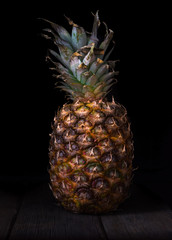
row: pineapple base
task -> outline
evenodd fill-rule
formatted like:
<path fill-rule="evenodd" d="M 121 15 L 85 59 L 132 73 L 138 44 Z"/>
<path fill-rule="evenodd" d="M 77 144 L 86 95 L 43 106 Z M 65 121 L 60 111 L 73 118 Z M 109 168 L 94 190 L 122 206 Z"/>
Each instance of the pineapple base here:
<path fill-rule="evenodd" d="M 126 195 L 120 194 L 117 196 L 112 197 L 112 193 L 110 193 L 104 198 L 103 196 L 103 199 L 99 199 L 95 198 L 94 200 L 88 201 L 83 200 L 79 199 L 75 200 L 73 198 L 71 199 L 66 199 L 66 202 L 63 198 L 63 202 L 61 204 L 66 210 L 71 211 L 74 213 L 94 214 L 102 214 L 116 211 L 121 203 L 122 203 L 127 199 L 129 195 L 127 193 Z"/>
<path fill-rule="evenodd" d="M 133 169 L 132 164 L 134 150 L 131 130 L 127 115 L 126 109 L 115 101 L 109 102 L 101 100 L 89 101 L 78 100 L 71 104 L 65 104 L 55 117 L 52 126 L 52 131 L 49 150 L 50 167 L 49 171 L 50 177 L 50 187 L 56 200 L 66 209 L 78 213 L 83 213 L 96 214 L 108 212 L 116 210 L 121 203 L 127 198 L 132 178 Z"/>

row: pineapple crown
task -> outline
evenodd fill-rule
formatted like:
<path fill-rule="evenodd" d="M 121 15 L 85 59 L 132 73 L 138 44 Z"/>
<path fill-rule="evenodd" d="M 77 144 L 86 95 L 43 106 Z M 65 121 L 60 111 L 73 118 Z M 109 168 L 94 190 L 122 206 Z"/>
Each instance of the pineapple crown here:
<path fill-rule="evenodd" d="M 99 21 L 98 10 L 94 16 L 93 28 L 91 33 L 87 33 L 84 28 L 77 25 L 70 19 L 66 17 L 69 23 L 72 27 L 72 31 L 71 35 L 64 27 L 45 19 L 41 19 L 47 22 L 50 26 L 50 28 L 43 29 L 44 32 L 42 36 L 53 41 L 54 45 L 58 47 L 58 52 L 51 49 L 48 50 L 48 54 L 46 60 L 52 63 L 54 67 L 50 67 L 51 70 L 55 71 L 54 77 L 63 80 L 57 82 L 57 87 L 62 90 L 66 91 L 71 99 L 83 99 L 90 100 L 101 99 L 105 97 L 110 90 L 113 84 L 117 83 L 115 76 L 119 74 L 114 69 L 117 61 L 108 61 L 109 57 L 113 50 L 114 46 L 111 49 L 107 54 L 108 47 L 112 40 L 114 33 L 110 28 L 109 30 L 104 22 L 106 28 L 106 32 L 104 40 L 100 42 L 97 36 L 98 29 L 100 25 L 100 19 Z"/>

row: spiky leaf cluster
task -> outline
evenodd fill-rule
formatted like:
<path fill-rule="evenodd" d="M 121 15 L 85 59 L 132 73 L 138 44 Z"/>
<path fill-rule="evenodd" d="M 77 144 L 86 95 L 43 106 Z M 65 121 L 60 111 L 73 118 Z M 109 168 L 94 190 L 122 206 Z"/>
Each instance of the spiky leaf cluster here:
<path fill-rule="evenodd" d="M 99 16 L 97 11 L 94 17 L 93 27 L 90 35 L 84 29 L 76 24 L 68 18 L 67 19 L 72 28 L 71 34 L 64 28 L 55 23 L 49 21 L 44 19 L 51 27 L 44 29 L 44 34 L 41 34 L 47 39 L 53 40 L 54 45 L 58 47 L 58 51 L 50 49 L 47 58 L 54 66 L 50 68 L 56 72 L 53 76 L 59 79 L 62 79 L 60 86 L 58 83 L 58 88 L 62 89 L 68 93 L 71 99 L 81 98 L 86 100 L 95 99 L 99 99 L 104 98 L 111 88 L 116 81 L 115 76 L 119 73 L 114 71 L 116 61 L 107 61 L 110 55 L 114 48 L 114 45 L 108 53 L 107 51 L 108 47 L 112 40 L 114 32 L 106 27 L 106 34 L 104 39 L 101 43 L 97 36 L 98 29 L 100 25 Z"/>

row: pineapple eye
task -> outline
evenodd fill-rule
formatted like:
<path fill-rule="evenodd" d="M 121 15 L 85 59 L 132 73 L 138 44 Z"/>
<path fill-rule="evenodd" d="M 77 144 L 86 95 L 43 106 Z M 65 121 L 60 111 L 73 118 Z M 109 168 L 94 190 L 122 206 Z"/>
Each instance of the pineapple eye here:
<path fill-rule="evenodd" d="M 110 125 L 114 125 L 115 123 L 115 121 L 113 117 L 109 117 L 109 119 L 108 117 L 105 123 L 105 124 Z"/>
<path fill-rule="evenodd" d="M 62 158 L 66 157 L 66 154 L 64 150 L 61 150 L 57 152 L 56 155 L 56 159 L 59 160 L 57 159 Z"/>
<path fill-rule="evenodd" d="M 83 144 L 87 144 L 87 145 L 95 141 L 94 140 L 91 136 L 92 135 L 85 134 L 81 134 L 83 135 L 79 135 L 77 139 L 78 140 L 76 141 L 82 145 Z"/>
<path fill-rule="evenodd" d="M 84 106 L 82 106 L 78 108 L 77 109 L 75 112 L 76 115 L 80 117 L 85 117 L 89 114 L 90 110 L 90 108 L 86 106 L 82 105 Z"/>
<path fill-rule="evenodd" d="M 70 176 L 70 179 L 75 182 L 81 182 L 79 183 L 84 182 L 88 181 L 88 177 L 81 172 L 78 171 L 76 172 Z"/>
<path fill-rule="evenodd" d="M 55 141 L 55 143 L 60 144 L 64 143 L 63 142 L 63 138 L 60 136 L 56 136 Z"/>
<path fill-rule="evenodd" d="M 129 166 L 128 162 L 124 161 L 121 163 L 121 168 L 124 169 L 128 168 Z"/>
<path fill-rule="evenodd" d="M 53 192 L 54 197 L 58 200 L 60 201 L 62 199 L 62 195 L 59 190 L 55 189 Z"/>
<path fill-rule="evenodd" d="M 79 161 L 79 165 L 85 165 L 86 161 L 82 158 L 80 158 Z"/>
<path fill-rule="evenodd" d="M 81 119 L 83 120 L 78 121 L 78 123 L 76 125 L 76 129 L 80 128 L 84 129 L 85 125 L 85 120 Z"/>
<path fill-rule="evenodd" d="M 60 173 L 67 173 L 71 172 L 71 168 L 69 164 L 65 163 L 64 163 L 60 165 L 59 165 L 58 169 Z"/>
<path fill-rule="evenodd" d="M 70 111 L 70 106 L 64 106 L 61 110 L 61 116 L 64 116 L 69 114 L 71 110 Z"/>
<path fill-rule="evenodd" d="M 100 156 L 100 150 L 98 148 L 94 147 L 93 148 L 91 147 L 87 149 L 83 152 L 84 155 L 92 157 L 96 157 Z"/>
<path fill-rule="evenodd" d="M 65 128 L 64 124 L 61 122 L 60 122 L 56 124 L 56 133 L 59 134 L 63 133 L 63 132 Z"/>
<path fill-rule="evenodd" d="M 85 131 L 89 131 L 92 127 L 91 123 L 90 122 L 83 119 L 82 119 L 78 121 L 75 127 L 76 131 L 79 133 L 84 133 Z"/>
<path fill-rule="evenodd" d="M 50 175 L 51 182 L 57 182 L 58 180 L 58 179 L 57 175 L 51 172 Z"/>
<path fill-rule="evenodd" d="M 70 112 L 71 108 L 70 110 L 70 105 L 66 105 L 68 106 L 64 105 L 63 110 L 67 112 Z"/>
<path fill-rule="evenodd" d="M 117 131 L 113 131 L 111 135 L 111 139 L 114 143 L 115 144 L 122 144 L 124 142 L 122 134 L 119 130 L 115 130 Z"/>
<path fill-rule="evenodd" d="M 76 134 L 74 130 L 72 129 L 68 129 L 64 132 L 63 136 L 64 140 L 68 142 L 70 141 L 74 141 L 76 136 Z"/>
<path fill-rule="evenodd" d="M 70 191 L 72 188 L 72 184 L 67 181 L 68 180 L 64 180 L 60 183 L 60 187 L 62 191 Z"/>
<path fill-rule="evenodd" d="M 79 149 L 77 144 L 73 143 L 72 144 L 72 150 L 78 150 Z"/>
<path fill-rule="evenodd" d="M 117 152 L 122 155 L 125 155 L 126 153 L 126 148 L 125 144 L 120 144 L 122 145 L 118 145 Z"/>
<path fill-rule="evenodd" d="M 105 139 L 104 139 L 101 141 L 100 141 L 98 145 L 101 147 L 110 148 L 114 145 L 113 144 L 111 140 L 107 138 Z"/>
<path fill-rule="evenodd" d="M 82 119 L 78 121 L 77 126 L 78 127 L 79 127 L 85 124 L 85 120 L 83 119 Z"/>
<path fill-rule="evenodd" d="M 59 156 L 60 157 L 64 157 L 65 156 L 65 152 L 64 151 L 60 151 Z"/>
<path fill-rule="evenodd" d="M 72 109 L 76 110 L 77 108 L 83 106 L 83 103 L 78 100 L 72 104 Z"/>
<path fill-rule="evenodd" d="M 103 134 L 104 135 L 108 134 L 107 133 L 106 129 L 101 126 L 102 125 L 99 125 L 95 126 L 95 127 L 92 132 L 95 134 L 100 134 L 98 135 L 102 134 L 101 135 Z"/>
<path fill-rule="evenodd" d="M 105 189 L 109 187 L 109 185 L 108 181 L 105 180 L 101 178 L 96 178 L 98 179 L 93 180 L 92 185 L 93 188 L 100 189 Z"/>
<path fill-rule="evenodd" d="M 57 160 L 53 158 L 54 159 L 51 159 L 50 165 L 51 163 L 54 167 L 57 163 Z"/>
<path fill-rule="evenodd" d="M 71 163 L 78 165 L 83 165 L 87 162 L 84 160 L 85 159 L 80 156 L 75 156 L 75 157 L 71 159 Z"/>
<path fill-rule="evenodd" d="M 102 117 L 100 118 L 105 117 L 105 115 L 102 111 L 98 110 L 96 110 L 95 113 L 97 113 L 97 116 Z"/>
<path fill-rule="evenodd" d="M 95 110 L 97 111 L 93 111 L 92 110 L 91 115 L 96 118 L 97 121 L 99 118 L 104 118 L 105 116 L 105 114 L 99 110 Z"/>
<path fill-rule="evenodd" d="M 96 163 L 89 163 L 86 167 L 86 172 L 91 173 L 98 173 L 103 171 L 103 168 L 100 164 Z"/>
<path fill-rule="evenodd" d="M 80 108 L 79 109 L 83 111 L 89 111 L 90 109 L 90 108 L 84 105 L 85 106 L 83 106 Z"/>
<path fill-rule="evenodd" d="M 110 153 L 106 153 L 101 157 L 100 161 L 104 163 L 113 162 L 117 162 L 117 159 L 114 154 Z"/>
<path fill-rule="evenodd" d="M 64 123 L 68 126 L 73 126 L 73 124 L 75 124 L 77 120 L 77 118 L 74 114 L 70 114 L 66 116 L 64 120 Z"/>
<path fill-rule="evenodd" d="M 115 114 L 116 116 L 121 118 L 123 116 L 127 114 L 126 109 L 121 105 L 116 105 L 115 108 Z"/>
<path fill-rule="evenodd" d="M 90 136 L 88 136 L 87 139 L 88 142 L 93 142 L 93 138 Z"/>
<path fill-rule="evenodd" d="M 86 200 L 91 200 L 93 198 L 93 194 L 92 191 L 86 188 L 82 187 L 82 188 L 77 189 L 76 194 L 77 197 L 79 197 L 79 199 Z"/>
<path fill-rule="evenodd" d="M 107 103 L 103 102 L 101 106 L 104 111 L 107 112 L 111 113 L 114 112 L 114 109 L 112 108 L 110 103 Z"/>
<path fill-rule="evenodd" d="M 118 120 L 113 117 L 108 117 L 105 122 L 105 125 L 109 132 L 110 131 L 111 132 L 113 128 L 113 132 L 114 130 L 115 129 L 119 128 L 121 124 L 120 123 Z"/>
<path fill-rule="evenodd" d="M 68 151 L 77 151 L 79 149 L 78 145 L 74 142 L 69 143 L 71 142 L 67 143 L 65 147 Z"/>
<path fill-rule="evenodd" d="M 105 175 L 110 178 L 120 178 L 121 177 L 121 173 L 116 169 L 108 169 Z"/>
<path fill-rule="evenodd" d="M 68 134 L 71 136 L 75 136 L 75 131 L 73 129 L 69 129 Z"/>
<path fill-rule="evenodd" d="M 95 124 L 99 124 L 103 122 L 105 118 L 105 114 L 99 110 L 93 110 L 88 116 L 89 121 L 94 125 Z"/>

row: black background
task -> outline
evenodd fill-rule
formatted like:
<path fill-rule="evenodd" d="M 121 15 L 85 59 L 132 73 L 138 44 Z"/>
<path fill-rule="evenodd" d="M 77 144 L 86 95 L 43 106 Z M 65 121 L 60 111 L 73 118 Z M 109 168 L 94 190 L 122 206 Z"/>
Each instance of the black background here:
<path fill-rule="evenodd" d="M 166 187 L 166 196 L 170 195 L 172 163 L 171 150 L 171 138 L 172 134 L 171 119 L 170 85 L 171 77 L 170 30 L 170 16 L 168 12 L 168 6 L 131 5 L 119 6 L 116 2 L 96 3 L 81 2 L 72 4 L 48 1 L 43 7 L 43 3 L 37 5 L 24 3 L 19 5 L 4 7 L 4 17 L 2 21 L 1 35 L 2 45 L 1 53 L 2 67 L 1 105 L 4 111 L 2 118 L 2 132 L 4 132 L 1 159 L 0 176 L 9 179 L 14 179 L 19 176 L 30 178 L 41 176 L 47 176 L 49 135 L 54 115 L 58 107 L 63 105 L 66 100 L 63 92 L 57 91 L 54 87 L 54 81 L 45 61 L 46 51 L 51 44 L 40 36 L 41 30 L 44 26 L 42 22 L 37 19 L 40 17 L 45 18 L 64 26 L 70 31 L 70 27 L 65 19 L 64 14 L 83 27 L 88 31 L 91 31 L 93 19 L 91 12 L 99 11 L 100 20 L 106 22 L 109 28 L 114 31 L 114 38 L 116 45 L 114 52 L 111 56 L 111 60 L 120 59 L 120 75 L 118 84 L 114 87 L 111 93 L 117 101 L 121 103 L 127 108 L 129 117 L 131 121 L 135 145 L 135 154 L 134 167 L 138 167 L 136 174 L 135 181 L 146 181 L 155 183 L 157 187 L 163 182 Z"/>

